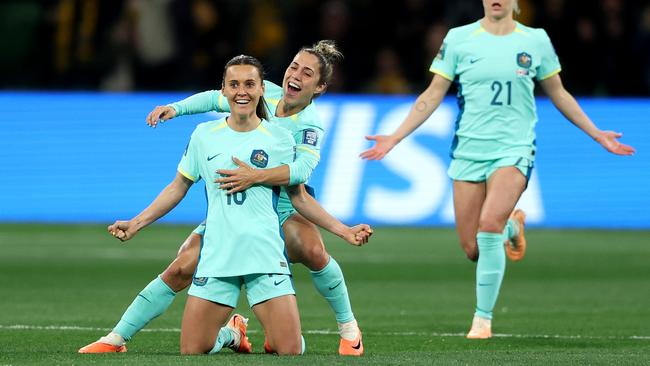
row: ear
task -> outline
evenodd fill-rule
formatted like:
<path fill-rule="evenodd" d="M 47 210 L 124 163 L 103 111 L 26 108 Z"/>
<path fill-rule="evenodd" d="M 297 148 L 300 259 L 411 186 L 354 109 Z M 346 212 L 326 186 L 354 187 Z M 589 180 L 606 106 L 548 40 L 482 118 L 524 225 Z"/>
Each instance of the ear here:
<path fill-rule="evenodd" d="M 327 83 L 323 83 L 319 85 L 318 85 L 315 90 L 314 94 L 318 94 L 319 95 L 324 93 L 327 89 Z"/>

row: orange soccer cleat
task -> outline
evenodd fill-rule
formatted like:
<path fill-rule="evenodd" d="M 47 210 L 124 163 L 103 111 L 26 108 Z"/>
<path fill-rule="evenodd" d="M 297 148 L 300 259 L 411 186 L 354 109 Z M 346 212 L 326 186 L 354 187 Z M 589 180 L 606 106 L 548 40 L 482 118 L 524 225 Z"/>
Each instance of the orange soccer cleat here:
<path fill-rule="evenodd" d="M 123 353 L 128 351 L 125 345 L 117 346 L 110 344 L 97 341 L 83 347 L 78 350 L 78 353 L 88 354 L 107 353 Z"/>
<path fill-rule="evenodd" d="M 515 209 L 510 216 L 510 219 L 517 221 L 519 225 L 519 230 L 518 235 L 505 241 L 505 250 L 506 254 L 510 260 L 515 261 L 520 261 L 524 257 L 526 250 L 526 240 L 524 235 L 524 231 L 526 215 L 523 210 L 519 209 Z"/>
<path fill-rule="evenodd" d="M 234 314 L 231 318 L 226 325 L 226 327 L 231 329 L 237 334 L 239 334 L 239 340 L 235 339 L 235 343 L 229 347 L 238 353 L 252 353 L 252 345 L 249 341 L 248 337 L 246 336 L 248 319 L 238 314 Z"/>
<path fill-rule="evenodd" d="M 271 347 L 267 339 L 265 339 L 264 344 L 264 349 L 265 353 L 269 354 L 273 354 L 276 353 Z"/>
<path fill-rule="evenodd" d="M 343 338 L 340 339 L 339 351 L 339 355 L 346 356 L 361 356 L 364 352 L 364 350 L 361 331 L 359 329 L 357 337 L 353 340 L 347 340 Z"/>

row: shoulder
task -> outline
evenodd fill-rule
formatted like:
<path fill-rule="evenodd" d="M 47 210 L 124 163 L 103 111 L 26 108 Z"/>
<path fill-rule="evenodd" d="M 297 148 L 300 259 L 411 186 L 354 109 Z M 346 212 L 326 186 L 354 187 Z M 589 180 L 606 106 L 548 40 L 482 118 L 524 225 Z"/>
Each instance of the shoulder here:
<path fill-rule="evenodd" d="M 517 25 L 516 32 L 525 36 L 529 37 L 532 41 L 543 42 L 550 42 L 550 39 L 546 31 L 542 28 L 535 28 L 524 25 L 518 22 Z"/>
<path fill-rule="evenodd" d="M 308 128 L 314 128 L 318 129 L 323 130 L 322 123 L 319 116 L 316 106 L 313 101 L 298 114 L 298 120 L 297 122 L 301 125 L 301 129 Z"/>
<path fill-rule="evenodd" d="M 225 117 L 218 120 L 214 120 L 201 123 L 197 125 L 193 133 L 193 136 L 200 136 L 205 135 L 209 133 L 218 131 L 222 129 L 227 126 L 226 119 Z"/>
<path fill-rule="evenodd" d="M 282 87 L 270 81 L 266 80 L 264 80 L 264 97 L 267 99 L 280 99 L 282 95 Z"/>
<path fill-rule="evenodd" d="M 259 128 L 264 134 L 274 139 L 274 140 L 278 140 L 278 143 L 287 143 L 286 141 L 293 143 L 293 138 L 288 130 L 273 123 L 269 123 L 267 120 L 263 120 Z"/>
<path fill-rule="evenodd" d="M 476 33 L 482 29 L 480 25 L 479 21 L 478 21 L 465 25 L 457 27 L 451 28 L 448 32 L 446 39 L 448 41 L 461 41 L 469 38 L 476 34 Z"/>

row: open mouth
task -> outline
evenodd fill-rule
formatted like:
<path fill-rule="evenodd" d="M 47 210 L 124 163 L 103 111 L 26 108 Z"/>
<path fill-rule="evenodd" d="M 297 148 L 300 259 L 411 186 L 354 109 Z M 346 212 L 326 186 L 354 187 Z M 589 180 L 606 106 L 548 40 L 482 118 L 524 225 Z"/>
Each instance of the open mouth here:
<path fill-rule="evenodd" d="M 289 82 L 288 85 L 288 89 L 291 91 L 295 92 L 299 92 L 301 91 L 301 87 L 297 85 L 297 84 L 293 82 Z"/>
<path fill-rule="evenodd" d="M 248 99 L 236 99 L 235 102 L 236 104 L 241 105 L 246 105 L 250 103 L 250 100 Z"/>

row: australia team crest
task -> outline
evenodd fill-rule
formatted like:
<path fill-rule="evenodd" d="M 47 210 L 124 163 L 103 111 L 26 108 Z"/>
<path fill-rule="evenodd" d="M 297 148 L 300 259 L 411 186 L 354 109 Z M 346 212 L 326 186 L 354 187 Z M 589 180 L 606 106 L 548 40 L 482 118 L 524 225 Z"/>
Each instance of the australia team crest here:
<path fill-rule="evenodd" d="M 257 167 L 261 168 L 265 168 L 268 164 L 268 154 L 263 150 L 253 150 L 250 158 L 250 162 Z"/>
<path fill-rule="evenodd" d="M 518 53 L 516 57 L 518 66 L 523 68 L 528 69 L 532 66 L 532 56 L 529 54 L 525 52 L 520 52 L 522 53 Z"/>

